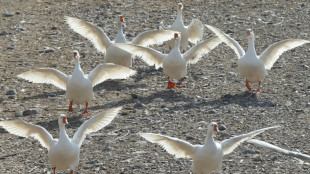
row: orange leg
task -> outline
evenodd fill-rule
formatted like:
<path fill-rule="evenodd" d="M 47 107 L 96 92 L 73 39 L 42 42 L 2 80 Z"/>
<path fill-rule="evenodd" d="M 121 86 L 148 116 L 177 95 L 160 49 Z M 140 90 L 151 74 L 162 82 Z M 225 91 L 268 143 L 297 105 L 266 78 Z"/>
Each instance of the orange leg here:
<path fill-rule="evenodd" d="M 70 174 L 73 174 L 75 172 L 72 170 L 71 169 Z"/>
<path fill-rule="evenodd" d="M 53 168 L 53 173 L 56 174 L 56 167 Z"/>
<path fill-rule="evenodd" d="M 180 81 L 180 84 L 176 86 L 180 88 L 185 87 L 184 83 L 183 85 L 182 82 L 184 78 L 182 78 L 178 81 Z"/>
<path fill-rule="evenodd" d="M 69 106 L 69 111 L 72 112 L 73 110 L 72 106 L 73 102 L 71 100 Z"/>
<path fill-rule="evenodd" d="M 259 86 L 258 89 L 253 92 L 256 93 L 260 92 L 261 88 L 261 81 L 258 82 Z"/>
<path fill-rule="evenodd" d="M 87 110 L 88 106 L 88 102 L 86 102 L 86 106 L 84 112 L 81 114 L 89 114 L 89 112 Z"/>
<path fill-rule="evenodd" d="M 252 87 L 247 79 L 246 80 L 246 87 L 250 90 L 252 90 Z"/>
<path fill-rule="evenodd" d="M 167 87 L 168 89 L 173 88 L 175 87 L 175 83 L 171 81 L 169 77 L 168 76 L 169 81 L 168 82 L 168 86 Z"/>

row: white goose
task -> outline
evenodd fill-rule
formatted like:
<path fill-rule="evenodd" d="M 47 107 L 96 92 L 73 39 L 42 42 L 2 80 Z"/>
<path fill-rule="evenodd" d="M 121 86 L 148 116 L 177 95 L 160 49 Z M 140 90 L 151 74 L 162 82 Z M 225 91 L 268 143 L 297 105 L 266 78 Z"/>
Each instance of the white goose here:
<path fill-rule="evenodd" d="M 182 51 L 183 55 L 187 49 L 188 44 L 188 40 L 189 41 L 195 44 L 202 39 L 204 30 L 204 27 L 201 21 L 197 19 L 193 19 L 189 26 L 185 26 L 182 19 L 182 13 L 183 7 L 182 3 L 179 3 L 178 5 L 177 12 L 177 16 L 175 20 L 172 25 L 166 28 L 166 29 L 173 30 L 177 31 L 181 33 L 182 37 L 180 45 L 180 50 Z M 173 39 L 169 41 L 166 43 L 171 51 L 175 43 Z"/>
<path fill-rule="evenodd" d="M 27 123 L 23 123 L 18 121 L 1 121 L 0 125 L 10 133 L 18 136 L 25 137 L 32 137 L 39 141 L 43 147 L 48 148 L 48 153 L 49 161 L 52 167 L 55 174 L 56 174 L 56 170 L 64 170 L 71 169 L 70 174 L 73 174 L 75 167 L 78 165 L 79 161 L 80 148 L 83 142 L 86 135 L 97 131 L 101 129 L 110 123 L 117 115 L 121 109 L 121 107 L 109 109 L 94 116 L 88 120 L 83 123 L 79 128 L 74 135 L 71 140 L 66 133 L 65 125 L 68 124 L 66 115 L 61 114 L 58 120 L 59 128 L 60 130 L 59 135 L 59 139 L 54 139 L 50 133 L 47 130 L 40 126 Z"/>
<path fill-rule="evenodd" d="M 261 83 L 264 79 L 267 74 L 266 70 L 270 70 L 275 62 L 280 56 L 284 52 L 294 48 L 310 42 L 310 41 L 306 40 L 298 39 L 289 39 L 278 42 L 271 45 L 259 56 L 257 56 L 255 49 L 254 41 L 255 37 L 254 36 L 254 32 L 250 29 L 246 30 L 246 35 L 248 38 L 248 48 L 246 52 L 243 49 L 239 44 L 239 43 L 217 28 L 212 26 L 207 25 L 205 26 L 214 32 L 217 36 L 221 38 L 223 42 L 224 42 L 234 50 L 238 57 L 238 61 L 237 62 L 239 71 L 242 76 L 246 78 L 246 86 L 249 90 L 253 90 L 249 82 L 256 83 L 258 82 L 258 88 L 254 93 L 260 92 L 261 87 Z"/>
<path fill-rule="evenodd" d="M 104 33 L 102 29 L 91 23 L 75 18 L 66 16 L 66 20 L 70 28 L 74 31 L 78 33 L 82 36 L 88 39 L 92 42 L 96 49 L 103 53 L 106 53 L 104 60 L 105 63 L 113 63 L 127 67 L 131 67 L 132 63 L 131 54 L 125 52 L 114 46 L 114 43 L 126 43 L 126 38 L 124 37 L 122 25 L 124 22 L 124 17 L 120 16 L 117 22 L 118 26 L 117 36 L 115 41 L 110 41 L 109 37 Z M 161 44 L 166 41 L 172 38 L 174 31 L 166 30 L 151 30 L 153 31 L 148 31 L 138 34 L 130 43 L 139 45 L 144 46 L 149 46 L 155 44 Z"/>
<path fill-rule="evenodd" d="M 176 84 L 170 80 L 175 79 L 180 81 L 180 85 L 177 87 L 185 87 L 182 83 L 183 78 L 187 75 L 187 63 L 197 63 L 202 56 L 208 53 L 218 45 L 222 42 L 218 37 L 207 40 L 200 43 L 194 46 L 184 54 L 182 55 L 179 48 L 181 37 L 179 34 L 175 33 L 174 35 L 175 45 L 173 50 L 168 54 L 164 54 L 151 48 L 144 47 L 136 45 L 128 44 L 116 44 L 116 46 L 129 52 L 135 56 L 141 57 L 147 64 L 151 66 L 155 64 L 155 68 L 157 69 L 162 66 L 164 72 L 168 77 L 169 81 L 168 82 L 168 88 L 174 88 Z"/>
<path fill-rule="evenodd" d="M 279 127 L 277 126 L 269 127 L 261 129 L 227 139 L 219 143 L 213 140 L 213 133 L 218 132 L 218 127 L 217 123 L 213 122 L 208 125 L 208 129 L 207 134 L 204 145 L 193 145 L 188 142 L 175 138 L 158 134 L 148 133 L 140 133 L 141 136 L 147 140 L 153 143 L 157 143 L 163 147 L 167 152 L 173 155 L 177 158 L 193 158 L 193 172 L 197 174 L 208 174 L 215 171 L 218 174 L 221 170 L 222 166 L 222 162 L 223 156 L 228 154 L 232 152 L 235 148 L 243 142 L 250 139 L 259 134 L 269 129 L 275 128 Z"/>
<path fill-rule="evenodd" d="M 78 51 L 74 51 L 74 57 L 75 67 L 71 75 L 67 75 L 63 73 L 58 70 L 51 68 L 42 68 L 28 71 L 18 75 L 17 77 L 36 83 L 41 83 L 52 84 L 61 89 L 66 90 L 66 97 L 69 101 L 69 111 L 73 111 L 72 106 L 73 102 L 79 104 L 85 104 L 86 106 L 84 112 L 81 114 L 88 114 L 89 112 L 87 111 L 88 103 L 94 98 L 93 87 L 98 84 L 108 79 L 117 79 L 126 78 L 136 73 L 136 71 L 123 66 L 117 65 L 110 63 L 100 64 L 95 67 L 90 73 L 85 75 L 80 66 L 79 58 L 80 58 Z"/>
<path fill-rule="evenodd" d="M 257 146 L 269 149 L 273 151 L 279 152 L 280 153 L 284 155 L 291 156 L 295 158 L 297 158 L 306 162 L 310 163 L 310 156 L 305 154 L 300 153 L 287 150 L 268 143 L 267 142 L 255 139 L 251 139 L 251 140 L 246 141 Z"/>

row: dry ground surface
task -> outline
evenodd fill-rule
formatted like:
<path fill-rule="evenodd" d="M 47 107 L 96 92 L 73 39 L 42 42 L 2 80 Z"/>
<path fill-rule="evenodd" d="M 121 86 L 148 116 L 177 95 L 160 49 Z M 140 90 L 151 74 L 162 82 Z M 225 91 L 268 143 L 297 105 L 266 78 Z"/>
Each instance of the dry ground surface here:
<path fill-rule="evenodd" d="M 220 140 L 272 125 L 281 125 L 278 129 L 268 131 L 256 137 L 287 149 L 310 154 L 309 135 L 310 91 L 310 44 L 298 48 L 284 53 L 275 64 L 264 81 L 262 91 L 257 95 L 246 92 L 245 81 L 238 73 L 236 64 L 237 58 L 232 49 L 222 44 L 200 60 L 197 64 L 188 66 L 186 88 L 166 89 L 167 79 L 160 68 L 158 71 L 136 58 L 132 67 L 139 73 L 128 80 L 109 80 L 95 87 L 95 99 L 90 104 L 90 115 L 80 115 L 85 106 L 74 105 L 74 113 L 67 112 L 68 102 L 65 98 L 65 92 L 51 85 L 33 84 L 16 78 L 18 74 L 34 68 L 45 67 L 55 68 L 70 75 L 73 69 L 72 50 L 78 50 L 81 54 L 81 65 L 84 72 L 89 72 L 97 65 L 103 62 L 103 55 L 94 48 L 90 42 L 72 31 L 64 21 L 65 15 L 79 18 L 96 24 L 101 27 L 112 40 L 116 35 L 116 27 L 115 16 L 124 14 L 127 27 L 123 29 L 129 41 L 140 32 L 155 29 L 158 23 L 164 20 L 165 25 L 171 24 L 176 16 L 177 1 L 143 0 L 135 1 L 92 1 L 0 0 L 0 87 L 0 120 L 20 120 L 43 126 L 55 137 L 59 135 L 57 117 L 62 113 L 67 114 L 70 125 L 66 130 L 71 137 L 81 124 L 95 114 L 110 107 L 123 106 L 122 113 L 107 127 L 87 137 L 82 145 L 79 165 L 76 169 L 77 173 L 191 173 L 191 159 L 175 159 L 157 145 L 147 142 L 136 134 L 140 132 L 151 132 L 164 134 L 180 138 L 195 144 L 203 143 L 208 122 L 215 121 L 227 127 L 226 131 L 217 134 L 216 139 Z M 308 0 L 288 1 L 259 0 L 251 1 L 219 1 L 183 1 L 184 7 L 183 18 L 187 26 L 193 18 L 200 19 L 203 23 L 215 26 L 232 35 L 246 50 L 247 42 L 244 28 L 252 28 L 256 35 L 256 46 L 258 55 L 271 44 L 284 39 L 292 38 L 309 39 L 310 4 Z M 310 166 L 295 159 L 244 143 L 232 153 L 224 157 L 224 161 L 222 173 L 309 173 Z M 0 173 L 51 173 L 52 169 L 48 162 L 47 151 L 33 138 L 26 139 L 7 133 L 4 129 L 0 129 Z M 211 38 L 215 35 L 205 28 L 203 40 Z M 156 49 L 167 52 L 166 46 L 157 46 Z M 16 90 L 15 95 L 5 95 L 10 90 Z"/>

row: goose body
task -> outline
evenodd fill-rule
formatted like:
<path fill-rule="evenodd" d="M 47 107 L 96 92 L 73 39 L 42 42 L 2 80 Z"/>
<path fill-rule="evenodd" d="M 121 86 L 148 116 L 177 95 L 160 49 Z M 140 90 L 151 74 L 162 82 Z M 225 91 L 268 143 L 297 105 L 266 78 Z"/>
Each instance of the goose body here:
<path fill-rule="evenodd" d="M 182 16 L 183 4 L 181 3 L 178 4 L 177 12 L 177 16 L 175 20 L 170 27 L 165 28 L 167 29 L 177 31 L 181 33 L 182 39 L 181 39 L 179 47 L 182 53 L 186 53 L 185 52 L 187 49 L 188 45 L 188 41 L 189 41 L 195 44 L 202 39 L 203 35 L 204 27 L 201 21 L 195 19 L 194 18 L 189 26 L 185 26 L 183 21 Z M 166 42 L 170 50 L 171 50 L 175 47 L 174 46 L 175 43 L 173 39 L 171 40 Z"/>
<path fill-rule="evenodd" d="M 58 119 L 59 129 L 59 139 L 54 139 L 50 133 L 47 130 L 40 126 L 22 122 L 16 121 L 1 121 L 0 126 L 7 130 L 9 133 L 24 137 L 32 137 L 39 141 L 43 147 L 48 148 L 48 156 L 50 164 L 52 167 L 55 174 L 57 170 L 65 170 L 70 169 L 70 174 L 73 174 L 74 171 L 79 162 L 80 148 L 87 134 L 95 132 L 101 129 L 110 123 L 117 115 L 121 109 L 121 107 L 115 108 L 99 113 L 83 123 L 78 129 L 71 140 L 68 136 L 65 129 L 65 125 L 68 124 L 66 115 L 61 114 Z"/>
<path fill-rule="evenodd" d="M 176 84 L 170 80 L 175 79 L 180 81 L 181 83 L 178 87 L 185 87 L 182 83 L 183 79 L 186 75 L 187 71 L 187 63 L 197 63 L 203 55 L 208 53 L 218 45 L 222 42 L 219 38 L 214 38 L 201 42 L 193 47 L 184 54 L 181 54 L 179 47 L 180 43 L 181 37 L 178 33 L 175 33 L 174 36 L 175 45 L 172 51 L 168 54 L 164 54 L 151 48 L 130 44 L 116 44 L 116 46 L 130 53 L 134 56 L 141 57 L 149 66 L 155 65 L 155 68 L 163 67 L 164 74 L 168 76 L 168 88 L 174 88 Z"/>
<path fill-rule="evenodd" d="M 106 63 L 97 65 L 88 75 L 85 75 L 80 66 L 79 58 L 80 58 L 78 51 L 74 51 L 74 60 L 75 66 L 72 75 L 67 75 L 55 69 L 49 68 L 44 68 L 32 70 L 26 72 L 18 75 L 17 77 L 36 83 L 43 83 L 52 84 L 61 89 L 66 90 L 66 97 L 69 101 L 69 111 L 73 111 L 72 105 L 73 103 L 80 104 L 85 104 L 86 106 L 83 114 L 87 114 L 88 112 L 87 108 L 90 101 L 94 98 L 93 87 L 98 84 L 108 79 L 117 79 L 126 78 L 136 73 L 135 71 L 123 66 L 117 65 L 110 63 Z"/>
<path fill-rule="evenodd" d="M 105 54 L 104 59 L 104 63 L 112 63 L 120 65 L 127 67 L 132 67 L 132 57 L 129 53 L 118 48 L 113 45 L 116 43 L 130 43 L 139 45 L 144 46 L 149 46 L 155 44 L 161 44 L 165 41 L 171 39 L 173 34 L 176 31 L 166 30 L 154 30 L 143 32 L 137 35 L 131 42 L 127 42 L 127 41 L 123 33 L 123 29 L 124 17 L 120 16 L 117 22 L 118 27 L 117 31 L 117 35 L 115 41 L 111 41 L 109 37 L 106 35 L 102 29 L 91 23 L 75 18 L 66 16 L 66 20 L 70 28 L 74 31 L 78 33 L 82 36 L 90 40 L 96 48 L 99 51 Z"/>
<path fill-rule="evenodd" d="M 259 134 L 269 129 L 275 128 L 279 127 L 277 126 L 269 127 L 261 129 L 227 139 L 221 142 L 215 142 L 212 134 L 219 131 L 217 123 L 213 122 L 208 125 L 208 130 L 204 145 L 193 145 L 186 141 L 171 137 L 163 135 L 151 133 L 140 133 L 140 135 L 148 141 L 159 144 L 169 153 L 173 155 L 177 158 L 192 158 L 193 162 L 192 168 L 195 174 L 208 174 L 212 172 L 220 173 L 222 166 L 222 162 L 223 156 L 229 154 L 243 142 L 250 139 Z"/>
<path fill-rule="evenodd" d="M 238 57 L 238 61 L 237 61 L 239 72 L 242 76 L 246 78 L 246 86 L 249 90 L 253 90 L 249 82 L 260 84 L 258 88 L 255 92 L 260 92 L 261 87 L 261 83 L 264 79 L 267 74 L 267 70 L 270 70 L 278 58 L 285 52 L 289 50 L 310 42 L 310 41 L 306 40 L 298 39 L 289 39 L 280 41 L 275 43 L 271 45 L 259 56 L 256 54 L 254 41 L 255 39 L 254 32 L 250 29 L 246 30 L 246 35 L 248 39 L 248 48 L 246 52 L 242 48 L 237 41 L 230 37 L 218 28 L 208 25 L 205 26 L 214 32 L 217 36 L 221 38 L 223 42 L 224 42 L 234 50 Z"/>

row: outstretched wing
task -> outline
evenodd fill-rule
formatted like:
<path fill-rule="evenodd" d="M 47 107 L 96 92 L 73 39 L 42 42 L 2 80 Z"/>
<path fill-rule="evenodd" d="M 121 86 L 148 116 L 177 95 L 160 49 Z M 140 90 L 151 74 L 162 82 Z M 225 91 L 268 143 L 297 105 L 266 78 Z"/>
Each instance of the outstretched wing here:
<path fill-rule="evenodd" d="M 231 152 L 243 142 L 250 139 L 259 134 L 267 130 L 275 128 L 277 128 L 280 126 L 272 126 L 274 127 L 269 127 L 265 128 L 250 132 L 251 133 L 244 134 L 227 139 L 221 142 L 221 146 L 223 150 L 224 155 L 231 153 Z"/>
<path fill-rule="evenodd" d="M 173 155 L 175 155 L 176 158 L 182 158 L 193 157 L 193 156 L 195 153 L 195 146 L 185 141 L 175 138 L 158 134 L 150 133 L 139 133 L 140 136 L 153 143 L 156 143 L 160 145 L 169 153 Z"/>
<path fill-rule="evenodd" d="M 193 43 L 195 44 L 202 39 L 203 35 L 204 29 L 203 23 L 199 20 L 197 19 L 193 19 L 189 26 L 188 27 L 188 40 Z"/>
<path fill-rule="evenodd" d="M 69 77 L 65 74 L 58 70 L 50 68 L 41 68 L 39 69 L 31 70 L 18 75 L 16 76 L 19 78 L 21 78 L 29 81 L 35 83 L 41 83 L 52 84 L 57 87 L 61 89 L 66 90 L 66 84 Z"/>
<path fill-rule="evenodd" d="M 294 48 L 310 42 L 310 41 L 306 40 L 296 39 L 287 39 L 273 44 L 268 47 L 259 57 L 264 63 L 266 69 L 269 70 L 270 70 L 273 65 L 280 56 L 284 52 Z"/>
<path fill-rule="evenodd" d="M 118 65 L 111 63 L 103 63 L 105 64 L 100 64 L 95 67 L 96 68 L 92 70 L 88 76 L 92 83 L 92 86 L 94 86 L 108 79 L 121 79 L 126 78 L 136 73 L 136 71 L 124 66 Z"/>
<path fill-rule="evenodd" d="M 137 35 L 131 42 L 131 44 L 133 44 L 146 47 L 152 45 L 157 44 L 161 44 L 166 41 L 172 39 L 174 35 L 174 33 L 178 33 L 178 32 L 171 30 L 151 30 L 153 31 L 149 31 L 143 32 Z"/>
<path fill-rule="evenodd" d="M 92 42 L 96 49 L 103 53 L 105 53 L 107 49 L 111 44 L 111 42 L 107 35 L 102 31 L 102 29 L 91 23 L 75 18 L 66 16 L 65 19 L 71 29 L 82 36 L 86 38 Z"/>
<path fill-rule="evenodd" d="M 29 136 L 34 138 L 40 142 L 42 146 L 48 149 L 49 149 L 53 141 L 54 141 L 52 136 L 47 130 L 40 126 L 27 123 L 23 123 L 18 121 L 2 121 L 1 120 L 0 125 L 10 133 L 18 136 L 25 137 L 29 137 Z"/>
<path fill-rule="evenodd" d="M 213 32 L 224 42 L 234 50 L 238 57 L 239 58 L 241 58 L 245 53 L 245 52 L 241 46 L 240 47 L 239 43 L 219 29 L 215 27 L 208 25 L 204 25 Z"/>
<path fill-rule="evenodd" d="M 190 49 L 184 54 L 184 58 L 186 59 L 188 63 L 192 63 L 193 64 L 198 62 L 202 56 L 208 53 L 222 42 L 222 40 L 218 37 L 216 37 L 202 42 L 194 46 Z"/>
<path fill-rule="evenodd" d="M 264 141 L 261 141 L 256 139 L 252 139 L 247 141 L 247 142 L 251 143 L 257 146 L 270 149 L 270 150 L 278 152 L 285 155 L 294 157 L 304 161 L 310 163 L 310 156 L 305 154 L 300 153 L 286 150 L 276 146 L 268 143 Z"/>
<path fill-rule="evenodd" d="M 86 121 L 82 124 L 74 135 L 72 139 L 72 142 L 76 144 L 80 147 L 81 147 L 83 141 L 87 134 L 89 134 L 97 131 L 101 129 L 112 122 L 112 121 L 117 115 L 122 108 L 123 107 L 116 107 L 118 108 L 113 108 L 102 112 L 92 117 L 88 120 Z"/>
<path fill-rule="evenodd" d="M 162 62 L 164 58 L 167 55 L 162 54 L 162 53 L 151 48 L 144 47 L 136 45 L 130 44 L 118 43 L 114 45 L 130 53 L 134 56 L 136 56 L 142 58 L 149 66 L 153 66 L 155 63 L 155 68 L 157 69 L 162 66 Z"/>

